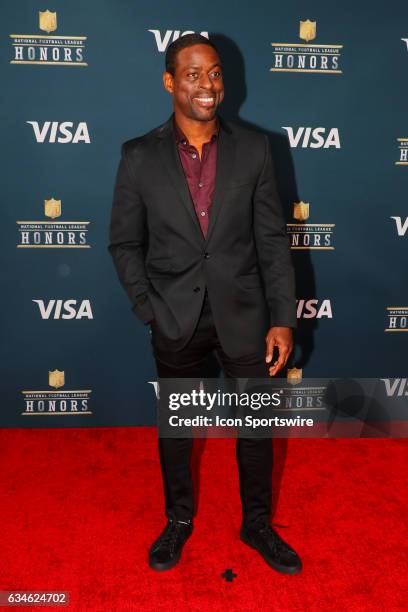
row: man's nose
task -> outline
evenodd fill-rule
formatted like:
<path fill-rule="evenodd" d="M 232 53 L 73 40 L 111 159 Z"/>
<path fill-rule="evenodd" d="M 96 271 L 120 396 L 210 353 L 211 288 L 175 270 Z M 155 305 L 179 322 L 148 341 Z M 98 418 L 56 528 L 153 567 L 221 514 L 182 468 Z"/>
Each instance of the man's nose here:
<path fill-rule="evenodd" d="M 206 74 L 202 74 L 200 77 L 200 83 L 199 81 L 200 86 L 206 89 L 210 89 L 212 86 L 212 82 L 208 75 Z"/>

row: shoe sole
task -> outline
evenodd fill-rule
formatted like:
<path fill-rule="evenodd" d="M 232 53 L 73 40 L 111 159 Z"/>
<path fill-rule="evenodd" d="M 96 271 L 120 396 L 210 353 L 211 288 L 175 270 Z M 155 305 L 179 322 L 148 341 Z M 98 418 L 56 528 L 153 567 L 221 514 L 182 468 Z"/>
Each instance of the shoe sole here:
<path fill-rule="evenodd" d="M 262 551 L 248 539 L 244 535 L 240 534 L 240 538 L 243 543 L 255 550 L 259 553 L 267 564 L 273 569 L 281 573 L 291 575 L 299 574 L 302 569 L 302 565 L 296 567 L 290 568 L 286 567 L 274 562 L 266 557 Z"/>
<path fill-rule="evenodd" d="M 180 553 L 178 556 L 171 561 L 167 563 L 153 563 L 149 558 L 149 567 L 154 570 L 159 572 L 169 570 L 176 566 L 179 561 L 181 557 Z"/>

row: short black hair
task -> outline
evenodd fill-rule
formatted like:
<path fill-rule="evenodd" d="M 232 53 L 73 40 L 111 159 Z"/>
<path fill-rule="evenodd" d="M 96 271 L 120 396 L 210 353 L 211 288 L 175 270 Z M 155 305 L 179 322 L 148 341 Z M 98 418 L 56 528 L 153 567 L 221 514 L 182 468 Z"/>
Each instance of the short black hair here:
<path fill-rule="evenodd" d="M 178 52 L 187 47 L 199 44 L 205 44 L 212 47 L 217 53 L 219 55 L 217 48 L 207 37 L 197 33 L 192 33 L 181 36 L 172 42 L 167 48 L 165 58 L 165 65 L 166 71 L 173 75 L 175 74 L 176 58 Z"/>

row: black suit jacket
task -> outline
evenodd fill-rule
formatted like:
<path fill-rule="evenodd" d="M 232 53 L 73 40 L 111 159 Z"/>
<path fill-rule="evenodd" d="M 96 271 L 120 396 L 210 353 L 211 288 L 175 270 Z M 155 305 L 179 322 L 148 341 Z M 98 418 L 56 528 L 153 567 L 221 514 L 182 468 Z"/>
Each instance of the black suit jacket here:
<path fill-rule="evenodd" d="M 295 284 L 289 244 L 277 189 L 268 137 L 220 118 L 216 179 L 207 237 L 202 234 L 177 149 L 171 116 L 164 124 L 144 135 L 124 142 L 115 185 L 111 219 L 109 248 L 120 280 L 130 299 L 134 312 L 145 325 L 152 321 L 159 332 L 156 336 L 161 348 L 176 351 L 182 349 L 191 337 L 198 321 L 206 287 L 208 292 L 218 337 L 225 352 L 234 359 L 265 348 L 265 336 L 270 326 L 296 327 Z"/>

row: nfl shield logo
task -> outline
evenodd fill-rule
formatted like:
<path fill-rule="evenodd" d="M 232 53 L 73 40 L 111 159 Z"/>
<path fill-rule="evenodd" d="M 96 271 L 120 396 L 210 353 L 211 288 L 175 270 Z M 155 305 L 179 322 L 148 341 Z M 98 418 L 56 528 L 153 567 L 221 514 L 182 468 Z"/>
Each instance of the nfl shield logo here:
<path fill-rule="evenodd" d="M 287 381 L 291 384 L 299 384 L 302 380 L 302 369 L 299 369 L 295 367 L 287 370 Z"/>
<path fill-rule="evenodd" d="M 49 386 L 56 388 L 58 388 L 64 386 L 65 382 L 64 371 L 60 371 L 56 369 L 57 370 L 51 371 L 49 371 Z"/>
<path fill-rule="evenodd" d="M 39 29 L 49 33 L 57 29 L 57 13 L 55 12 L 53 13 L 48 10 L 43 12 L 39 11 Z"/>
<path fill-rule="evenodd" d="M 306 20 L 304 21 L 300 21 L 299 37 L 307 42 L 311 41 L 312 40 L 316 37 L 316 22 L 314 21 Z"/>
<path fill-rule="evenodd" d="M 298 220 L 299 221 L 305 221 L 309 216 L 309 203 L 306 203 L 302 201 L 297 203 L 295 201 L 294 205 L 293 214 L 294 219 Z"/>
<path fill-rule="evenodd" d="M 53 219 L 58 217 L 61 216 L 61 200 L 56 200 L 53 198 L 49 200 L 44 200 L 44 215 Z"/>

